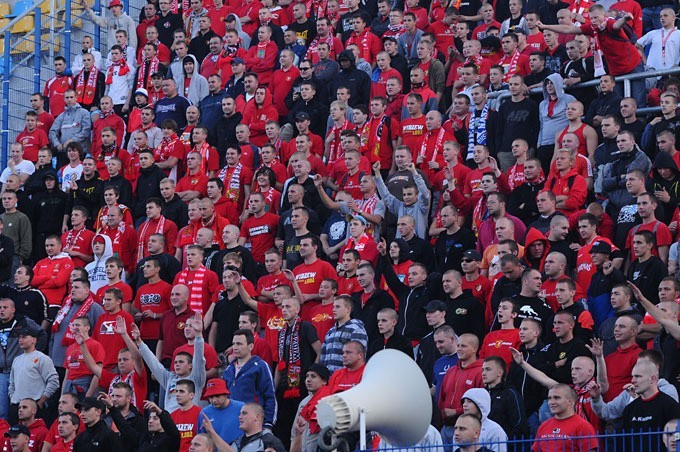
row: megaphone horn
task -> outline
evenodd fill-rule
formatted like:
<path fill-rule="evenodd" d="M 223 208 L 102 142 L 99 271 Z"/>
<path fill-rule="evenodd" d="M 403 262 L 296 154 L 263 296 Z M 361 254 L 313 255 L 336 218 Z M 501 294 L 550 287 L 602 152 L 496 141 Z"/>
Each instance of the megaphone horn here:
<path fill-rule="evenodd" d="M 317 407 L 317 420 L 321 428 L 331 428 L 334 434 L 359 430 L 361 409 L 365 411 L 366 429 L 379 433 L 390 444 L 401 447 L 414 445 L 424 437 L 430 424 L 432 409 L 432 399 L 426 379 L 421 370 L 413 360 L 401 351 L 387 349 L 379 352 L 370 359 L 365 368 L 361 382 L 355 387 L 343 392 L 326 397 L 320 400 Z"/>

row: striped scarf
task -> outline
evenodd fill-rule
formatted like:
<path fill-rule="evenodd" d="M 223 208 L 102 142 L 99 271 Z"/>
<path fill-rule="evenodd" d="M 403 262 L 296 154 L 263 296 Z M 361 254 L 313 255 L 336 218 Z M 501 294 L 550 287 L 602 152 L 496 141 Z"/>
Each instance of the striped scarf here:
<path fill-rule="evenodd" d="M 291 327 L 287 322 L 284 328 L 279 331 L 278 342 L 278 353 L 281 360 L 278 365 L 278 370 L 282 372 L 285 371 L 286 377 L 286 388 L 284 392 L 284 399 L 293 399 L 301 397 L 300 386 L 302 382 L 301 343 L 300 330 L 301 320 L 298 316 Z M 290 331 L 290 341 L 288 349 L 288 356 L 285 358 L 285 350 L 286 338 Z"/>
<path fill-rule="evenodd" d="M 188 269 L 188 268 L 179 273 L 178 284 L 182 284 L 186 285 L 190 288 L 189 305 L 190 309 L 196 312 L 203 313 L 203 301 L 204 295 L 203 290 L 203 286 L 207 270 L 205 266 L 201 265 L 195 272 Z M 190 278 L 190 273 L 193 272 L 193 277 Z"/>
<path fill-rule="evenodd" d="M 487 146 L 487 131 L 486 129 L 490 103 L 487 101 L 482 110 L 480 116 L 477 116 L 477 112 L 476 107 L 472 113 L 471 112 L 468 128 L 468 146 L 466 158 L 465 160 L 473 160 L 474 147 L 478 144 Z"/>

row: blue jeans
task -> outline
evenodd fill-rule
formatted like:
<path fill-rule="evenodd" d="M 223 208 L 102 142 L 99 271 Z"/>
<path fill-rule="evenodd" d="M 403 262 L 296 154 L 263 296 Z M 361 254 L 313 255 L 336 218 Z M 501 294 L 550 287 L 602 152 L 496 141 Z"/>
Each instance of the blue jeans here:
<path fill-rule="evenodd" d="M 0 373 L 0 419 L 7 419 L 9 412 L 9 407 L 10 403 L 8 391 L 10 375 L 9 373 Z"/>
<path fill-rule="evenodd" d="M 654 29 L 661 29 L 660 14 L 661 10 L 665 8 L 673 8 L 673 4 L 664 5 L 646 8 L 642 9 L 643 32 L 645 34 Z"/>
<path fill-rule="evenodd" d="M 639 79 L 630 81 L 631 93 L 631 97 L 634 97 L 637 102 L 638 108 L 646 107 L 646 98 L 647 92 L 645 79 Z M 641 63 L 632 70 L 628 74 L 640 73 L 645 71 L 644 63 Z M 620 83 L 617 82 L 616 87 L 617 93 L 622 97 L 624 97 L 624 87 L 622 82 Z"/>

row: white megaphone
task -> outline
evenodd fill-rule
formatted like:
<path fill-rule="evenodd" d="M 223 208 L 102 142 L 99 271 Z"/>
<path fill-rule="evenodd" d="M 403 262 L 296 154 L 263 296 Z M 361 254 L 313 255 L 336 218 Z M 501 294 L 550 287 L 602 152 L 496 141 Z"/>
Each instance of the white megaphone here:
<path fill-rule="evenodd" d="M 361 434 L 366 430 L 377 432 L 392 445 L 402 447 L 413 446 L 424 437 L 429 427 L 432 413 L 432 399 L 426 379 L 421 370 L 413 360 L 401 351 L 390 349 L 386 349 L 379 352 L 368 361 L 360 383 L 349 390 L 326 397 L 320 400 L 317 407 L 317 418 L 320 428 L 330 428 L 334 434 L 359 430 Z M 359 419 L 365 415 L 365 429 Z"/>

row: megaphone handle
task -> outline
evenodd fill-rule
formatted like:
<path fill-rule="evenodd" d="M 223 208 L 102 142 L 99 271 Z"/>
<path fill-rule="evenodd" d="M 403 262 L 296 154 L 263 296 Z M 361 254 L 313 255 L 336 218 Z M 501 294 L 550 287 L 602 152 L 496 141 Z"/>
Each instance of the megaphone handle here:
<path fill-rule="evenodd" d="M 360 436 L 360 450 L 364 451 L 367 450 L 366 445 L 367 447 L 366 434 L 366 413 L 364 408 L 360 408 L 359 421 L 360 426 L 359 430 Z"/>
<path fill-rule="evenodd" d="M 350 449 L 347 440 L 339 436 L 334 436 L 331 427 L 325 427 L 320 431 L 318 438 L 318 444 L 320 449 L 326 452 L 331 452 L 336 450 L 340 452 L 349 452 Z M 326 437 L 332 442 L 327 443 Z M 364 435 L 364 447 L 365 445 L 365 433 Z M 364 448 L 361 450 L 365 450 L 365 446 Z"/>

